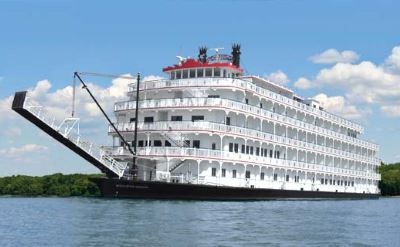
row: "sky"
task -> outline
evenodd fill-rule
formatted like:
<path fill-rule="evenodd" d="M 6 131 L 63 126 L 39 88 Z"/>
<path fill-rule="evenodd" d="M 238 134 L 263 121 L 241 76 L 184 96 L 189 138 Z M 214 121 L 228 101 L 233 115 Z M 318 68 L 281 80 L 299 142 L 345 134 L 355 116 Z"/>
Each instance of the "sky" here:
<path fill-rule="evenodd" d="M 314 98 L 320 101 L 327 110 L 357 122 L 365 126 L 365 132 L 360 138 L 378 143 L 380 147 L 379 157 L 384 162 L 400 162 L 400 64 L 399 1 L 360 1 L 254 0 L 246 1 L 232 0 L 210 1 L 179 0 L 169 1 L 0 1 L 0 176 L 21 174 L 40 175 L 56 173 L 98 173 L 95 168 L 10 110 L 12 97 L 15 91 L 30 90 L 33 99 L 46 106 L 57 117 L 67 117 L 71 110 L 73 71 L 86 71 L 122 75 L 134 75 L 139 72 L 147 79 L 163 76 L 162 68 L 177 62 L 176 55 L 196 57 L 198 46 L 224 47 L 227 53 L 232 43 L 239 42 L 242 47 L 241 63 L 246 73 L 265 77 L 292 89 L 300 96 Z M 81 120 L 81 134 L 100 145 L 110 144 L 105 120 L 84 92 L 77 88 L 77 113 Z M 86 80 L 107 111 L 111 115 L 113 102 L 126 99 L 125 92 L 130 80 L 87 77 Z"/>

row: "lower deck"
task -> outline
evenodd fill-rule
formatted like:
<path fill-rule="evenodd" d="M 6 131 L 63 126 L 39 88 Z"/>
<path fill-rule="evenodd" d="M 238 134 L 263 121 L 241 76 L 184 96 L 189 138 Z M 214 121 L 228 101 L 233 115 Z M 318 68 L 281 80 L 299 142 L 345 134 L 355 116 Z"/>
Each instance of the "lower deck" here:
<path fill-rule="evenodd" d="M 284 199 L 378 199 L 380 194 L 358 193 L 325 192 L 321 191 L 304 191 L 273 189 L 249 188 L 242 188 L 222 186 L 218 186 L 191 184 L 187 184 L 147 181 L 138 181 L 102 178 L 98 178 L 94 181 L 99 185 L 103 197 L 120 198 L 141 198 L 164 199 L 206 200 L 261 200 Z"/>
<path fill-rule="evenodd" d="M 191 160 L 171 159 L 165 160 L 161 159 L 155 160 L 139 159 L 139 179 L 145 181 L 154 181 L 181 184 L 189 184 L 206 185 L 222 187 L 248 188 L 261 189 L 286 190 L 298 191 L 321 192 L 372 194 L 379 194 L 380 192 L 377 184 L 370 180 L 349 176 L 345 176 L 337 174 L 324 172 L 317 172 L 306 168 L 284 167 L 279 167 L 267 164 L 261 165 L 221 162 L 209 160 Z"/>

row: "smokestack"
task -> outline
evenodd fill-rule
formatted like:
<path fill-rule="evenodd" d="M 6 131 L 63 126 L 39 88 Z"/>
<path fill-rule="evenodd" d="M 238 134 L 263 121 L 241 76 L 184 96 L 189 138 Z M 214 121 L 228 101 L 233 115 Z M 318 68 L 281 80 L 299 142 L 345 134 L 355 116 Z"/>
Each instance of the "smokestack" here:
<path fill-rule="evenodd" d="M 202 63 L 206 63 L 207 59 L 207 47 L 203 46 L 205 47 L 199 47 L 199 51 L 198 60 Z"/>
<path fill-rule="evenodd" d="M 241 56 L 240 47 L 241 47 L 240 44 L 233 44 L 232 47 L 232 64 L 236 66 L 236 67 L 240 67 L 240 54 Z"/>

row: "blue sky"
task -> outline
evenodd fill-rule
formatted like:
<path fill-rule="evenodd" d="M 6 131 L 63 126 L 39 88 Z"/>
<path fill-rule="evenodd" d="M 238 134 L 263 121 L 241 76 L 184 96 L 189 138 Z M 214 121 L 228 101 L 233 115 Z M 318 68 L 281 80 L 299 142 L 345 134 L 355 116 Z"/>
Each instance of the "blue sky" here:
<path fill-rule="evenodd" d="M 1 130 L 0 149 L 0 176 L 15 174 L 28 174 L 39 175 L 57 172 L 97 172 L 91 166 L 51 139 L 41 133 L 20 117 L 6 109 L 11 95 L 18 90 L 34 89 L 43 94 L 39 98 L 43 101 L 61 107 L 69 105 L 68 97 L 62 98 L 58 94 L 65 94 L 70 85 L 73 71 L 92 71 L 116 74 L 121 74 L 141 72 L 145 76 L 162 76 L 161 68 L 176 62 L 175 55 L 196 56 L 198 45 L 229 48 L 234 41 L 242 44 L 242 64 L 248 73 L 269 77 L 293 89 L 300 95 L 306 97 L 316 97 L 324 102 L 335 113 L 347 116 L 366 126 L 365 138 L 381 144 L 380 158 L 387 162 L 400 161 L 399 141 L 400 137 L 400 67 L 400 41 L 398 28 L 400 3 L 396 1 L 240 1 L 236 0 L 208 1 L 175 1 L 44 1 L 0 1 L 0 126 Z M 88 137 L 103 143 L 107 142 L 106 126 L 100 116 L 88 116 L 91 120 L 86 123 Z M 90 78 L 98 87 L 98 93 L 121 89 L 120 83 Z M 105 100 L 121 99 L 119 95 L 112 95 Z M 64 102 L 54 102 L 55 98 Z"/>

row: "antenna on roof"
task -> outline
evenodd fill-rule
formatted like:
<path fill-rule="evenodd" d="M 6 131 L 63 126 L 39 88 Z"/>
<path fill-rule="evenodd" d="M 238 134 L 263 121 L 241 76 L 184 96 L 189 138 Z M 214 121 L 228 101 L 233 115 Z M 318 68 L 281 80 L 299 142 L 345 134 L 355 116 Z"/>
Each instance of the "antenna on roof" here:
<path fill-rule="evenodd" d="M 186 58 L 181 56 L 177 56 L 175 57 L 179 59 L 179 64 L 181 64 L 181 63 L 186 61 L 188 59 Z"/>
<path fill-rule="evenodd" d="M 215 56 L 217 61 L 221 60 L 220 59 L 220 56 L 219 51 L 225 49 L 221 47 L 219 48 L 210 48 L 210 50 L 214 50 L 216 53 L 216 55 Z"/>

